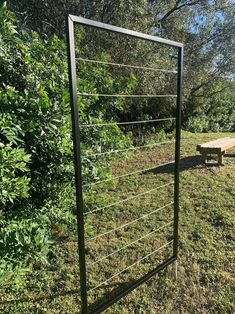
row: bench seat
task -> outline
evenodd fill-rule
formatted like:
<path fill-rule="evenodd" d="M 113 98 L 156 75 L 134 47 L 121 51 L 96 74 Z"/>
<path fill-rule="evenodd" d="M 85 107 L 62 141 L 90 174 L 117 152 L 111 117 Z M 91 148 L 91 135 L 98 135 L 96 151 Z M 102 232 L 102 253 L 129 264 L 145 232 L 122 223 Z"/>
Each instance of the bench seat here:
<path fill-rule="evenodd" d="M 197 151 L 199 151 L 203 157 L 205 161 L 206 164 L 207 160 L 207 155 L 210 154 L 217 154 L 218 156 L 218 164 L 222 165 L 223 163 L 223 157 L 227 150 L 231 148 L 235 147 L 235 138 L 224 138 L 216 140 L 197 145 Z"/>

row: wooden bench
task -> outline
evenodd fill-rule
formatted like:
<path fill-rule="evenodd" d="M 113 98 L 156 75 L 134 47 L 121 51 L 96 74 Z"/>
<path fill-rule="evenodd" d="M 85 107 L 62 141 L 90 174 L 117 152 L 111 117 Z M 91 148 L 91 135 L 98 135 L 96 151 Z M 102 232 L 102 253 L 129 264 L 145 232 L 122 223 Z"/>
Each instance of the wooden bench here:
<path fill-rule="evenodd" d="M 197 145 L 197 151 L 199 151 L 204 159 L 205 163 L 207 163 L 207 155 L 210 154 L 217 154 L 218 156 L 218 164 L 221 165 L 223 164 L 223 159 L 224 155 L 229 148 L 235 147 L 235 138 L 223 138 L 221 139 L 215 140 L 202 144 Z"/>

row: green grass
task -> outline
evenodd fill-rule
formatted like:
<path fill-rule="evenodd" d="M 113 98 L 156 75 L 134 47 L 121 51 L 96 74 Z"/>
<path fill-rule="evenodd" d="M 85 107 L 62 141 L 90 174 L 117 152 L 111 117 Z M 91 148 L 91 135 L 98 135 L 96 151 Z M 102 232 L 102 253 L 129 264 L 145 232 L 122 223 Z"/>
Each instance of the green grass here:
<path fill-rule="evenodd" d="M 174 264 L 170 266 L 107 310 L 107 313 L 235 313 L 234 296 L 232 292 L 235 282 L 233 275 L 234 266 L 235 189 L 234 185 L 235 169 L 235 150 L 231 150 L 225 160 L 225 165 L 221 167 L 213 166 L 204 167 L 202 160 L 195 150 L 196 144 L 216 138 L 235 135 L 230 133 L 200 134 L 183 133 L 182 146 L 180 208 L 178 279 L 174 277 Z M 16 291 L 10 290 L 0 297 L 0 313 L 79 313 L 79 274 L 76 238 L 74 234 L 65 230 L 59 242 L 55 245 L 53 261 L 50 265 L 37 265 L 24 283 L 22 287 Z M 87 243 L 87 268 L 89 288 L 94 288 L 106 279 L 172 240 L 172 230 L 173 206 L 170 205 L 138 222 Z M 88 238 L 110 230 L 148 213 L 173 201 L 173 185 L 168 185 L 150 193 L 106 209 L 89 216 L 89 222 L 92 226 L 87 233 Z M 97 200 L 97 208 L 105 199 L 108 203 L 118 202 L 126 198 L 169 183 L 173 180 L 173 165 L 169 164 L 147 172 L 114 181 L 112 185 L 105 184 L 96 187 L 93 192 Z M 115 293 L 152 269 L 172 254 L 172 245 L 168 245 L 113 279 L 106 284 L 92 291 L 89 295 L 89 302 L 99 306 L 109 295 Z M 168 144 L 155 148 L 141 151 L 124 160 L 119 161 L 113 165 L 112 170 L 114 176 L 156 166 L 173 160 L 174 144 Z M 96 260 L 165 225 L 169 224 L 164 228 L 101 261 L 94 264 Z"/>

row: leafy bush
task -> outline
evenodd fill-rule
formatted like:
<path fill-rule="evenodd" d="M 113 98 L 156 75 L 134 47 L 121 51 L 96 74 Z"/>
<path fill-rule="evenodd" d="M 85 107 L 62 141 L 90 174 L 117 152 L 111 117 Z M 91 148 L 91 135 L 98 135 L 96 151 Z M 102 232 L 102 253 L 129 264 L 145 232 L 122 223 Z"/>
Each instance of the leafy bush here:
<path fill-rule="evenodd" d="M 0 257 L 4 264 L 0 270 L 1 276 L 0 282 L 7 281 L 11 276 L 12 271 L 20 275 L 24 273 L 36 262 L 45 262 L 51 249 L 51 239 L 58 228 L 65 228 L 74 225 L 76 218 L 74 214 L 74 183 L 73 152 L 71 136 L 71 124 L 68 85 L 66 49 L 64 42 L 56 37 L 41 39 L 36 32 L 17 30 L 15 16 L 3 5 L 0 9 L 0 100 L 1 104 L 0 113 L 0 170 L 1 174 L 0 189 L 1 196 L 0 207 Z M 122 148 L 131 144 L 130 138 L 114 125 L 104 128 L 83 128 L 81 132 L 83 156 L 83 180 L 88 183 L 94 180 L 98 180 L 109 176 L 108 163 L 114 159 L 115 155 L 100 156 L 96 155 L 104 151 Z M 104 90 L 109 91 L 114 89 L 117 94 L 122 91 L 129 92 L 135 84 L 134 76 L 115 78 L 107 68 L 98 68 L 85 65 L 81 68 L 78 83 L 78 87 L 81 92 L 96 93 L 95 86 L 99 85 Z M 79 108 L 81 124 L 100 123 L 114 119 L 117 112 L 123 109 L 124 103 L 122 99 L 105 101 L 97 96 L 88 98 L 79 98 Z M 92 232 L 89 225 L 86 225 L 88 232 Z M 92 203 L 96 201 L 88 196 Z M 106 54 L 101 58 L 109 58 Z"/>
<path fill-rule="evenodd" d="M 29 170 L 28 165 L 30 161 L 30 154 L 26 154 L 25 149 L 21 147 L 22 141 L 20 137 L 23 132 L 20 126 L 12 121 L 12 117 L 8 114 L 0 114 L 0 136 L 1 134 L 0 150 L 0 209 L 4 208 L 9 201 L 12 205 L 18 198 L 28 198 L 29 185 L 30 181 L 28 175 Z"/>
<path fill-rule="evenodd" d="M 5 225 L 1 227 L 0 236 L 0 244 L 1 254 L 4 260 L 14 261 L 12 263 L 24 262 L 25 264 L 29 264 L 32 262 L 46 262 L 47 253 L 49 252 L 49 246 L 52 242 L 47 228 L 45 226 L 41 227 L 40 223 L 25 219 L 20 222 L 17 220 L 13 220 L 7 221 Z"/>
<path fill-rule="evenodd" d="M 188 118 L 185 124 L 186 130 L 193 132 L 207 132 L 211 131 L 216 132 L 228 132 L 235 131 L 235 110 L 234 93 L 226 91 L 215 95 L 210 98 L 196 111 Z"/>
<path fill-rule="evenodd" d="M 207 131 L 208 129 L 209 122 L 208 121 L 208 117 L 207 117 L 202 113 L 201 115 L 197 115 L 190 117 L 189 118 L 187 121 L 185 126 L 186 130 L 187 130 L 194 133 L 200 133 L 204 131 Z"/>

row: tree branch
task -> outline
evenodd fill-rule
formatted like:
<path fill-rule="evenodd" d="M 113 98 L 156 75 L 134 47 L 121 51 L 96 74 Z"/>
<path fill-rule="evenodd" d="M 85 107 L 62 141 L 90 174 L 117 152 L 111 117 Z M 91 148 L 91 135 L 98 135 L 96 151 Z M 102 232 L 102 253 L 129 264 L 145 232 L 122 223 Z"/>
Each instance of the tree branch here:
<path fill-rule="evenodd" d="M 181 0 L 177 0 L 174 7 L 163 16 L 159 21 L 161 23 L 163 22 L 171 15 L 176 11 L 177 11 L 183 8 L 183 7 L 196 5 L 196 4 L 200 3 L 201 0 L 196 0 L 192 2 L 189 2 L 185 1 L 187 2 L 180 4 L 182 5 L 178 5 L 181 3 Z"/>
<path fill-rule="evenodd" d="M 224 86 L 222 89 L 218 90 L 206 95 L 205 94 L 197 95 L 193 96 L 198 98 L 200 97 L 203 97 L 208 98 L 212 97 L 212 96 L 222 92 L 227 89 L 231 87 L 231 85 L 226 85 L 228 86 Z"/>

